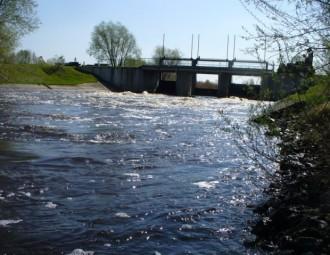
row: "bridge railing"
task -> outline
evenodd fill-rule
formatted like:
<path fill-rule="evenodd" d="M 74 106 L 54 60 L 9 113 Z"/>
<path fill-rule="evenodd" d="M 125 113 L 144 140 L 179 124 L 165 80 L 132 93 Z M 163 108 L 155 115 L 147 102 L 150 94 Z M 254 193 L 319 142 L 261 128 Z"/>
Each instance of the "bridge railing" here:
<path fill-rule="evenodd" d="M 234 61 L 233 64 L 233 68 L 237 68 L 254 69 L 259 69 L 268 70 L 269 66 L 267 62 L 245 62 L 237 61 L 239 62 Z"/>
<path fill-rule="evenodd" d="M 229 61 L 224 59 L 199 59 L 196 66 L 203 67 L 211 67 L 228 68 L 229 66 Z"/>
<path fill-rule="evenodd" d="M 145 65 L 171 66 L 173 67 L 178 66 L 191 67 L 195 66 L 198 67 L 202 67 L 235 68 L 254 69 L 267 70 L 271 70 L 274 68 L 273 65 L 269 65 L 269 63 L 265 61 L 245 60 L 239 60 L 215 59 L 199 58 L 195 59 L 187 58 L 161 58 L 157 59 L 145 59 L 144 61 Z"/>

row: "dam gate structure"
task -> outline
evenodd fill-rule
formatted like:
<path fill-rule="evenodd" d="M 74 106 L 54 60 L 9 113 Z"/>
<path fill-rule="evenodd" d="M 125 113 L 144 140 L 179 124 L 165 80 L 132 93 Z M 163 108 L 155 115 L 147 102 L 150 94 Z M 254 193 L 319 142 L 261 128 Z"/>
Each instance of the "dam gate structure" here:
<path fill-rule="evenodd" d="M 114 68 L 109 66 L 99 65 L 88 65 L 79 67 L 81 71 L 93 74 L 109 88 L 118 91 L 129 91 L 139 93 L 146 91 L 150 93 L 156 93 L 160 91 L 172 91 L 172 94 L 179 96 L 188 97 L 194 95 L 194 91 L 197 81 L 197 74 L 210 74 L 218 76 L 218 86 L 215 95 L 221 97 L 237 96 L 237 93 L 244 97 L 244 91 L 237 92 L 239 87 L 244 87 L 244 85 L 238 86 L 232 83 L 233 76 L 249 76 L 260 77 L 261 81 L 261 85 L 255 85 L 257 92 L 267 89 L 271 91 L 275 89 L 272 85 L 271 78 L 274 72 L 274 66 L 270 67 L 269 63 L 265 61 L 241 60 L 234 60 L 190 58 L 180 58 L 176 59 L 170 58 L 160 58 L 159 61 L 153 61 L 136 68 L 126 67 L 120 67 Z M 163 80 L 164 74 L 171 74 L 176 78 L 171 81 Z"/>

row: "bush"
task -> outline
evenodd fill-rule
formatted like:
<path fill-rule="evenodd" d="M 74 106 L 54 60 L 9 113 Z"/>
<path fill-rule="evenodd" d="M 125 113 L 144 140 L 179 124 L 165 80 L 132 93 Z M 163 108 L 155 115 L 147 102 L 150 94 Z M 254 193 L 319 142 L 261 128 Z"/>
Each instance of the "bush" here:
<path fill-rule="evenodd" d="M 42 69 L 46 74 L 51 75 L 55 73 L 62 72 L 64 72 L 63 65 L 59 64 L 55 64 L 53 65 L 44 65 L 43 64 Z"/>

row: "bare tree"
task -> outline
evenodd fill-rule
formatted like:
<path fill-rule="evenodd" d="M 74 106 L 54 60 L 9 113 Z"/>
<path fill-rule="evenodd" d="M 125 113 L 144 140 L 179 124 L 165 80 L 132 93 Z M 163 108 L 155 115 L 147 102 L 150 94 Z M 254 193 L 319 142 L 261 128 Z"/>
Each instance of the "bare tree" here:
<path fill-rule="evenodd" d="M 139 58 L 140 56 L 140 51 L 137 46 L 136 41 L 134 37 L 127 29 L 127 28 L 120 23 L 106 22 L 102 22 L 94 28 L 90 45 L 88 52 L 91 56 L 93 56 L 100 62 L 105 61 L 114 67 L 118 67 L 124 65 L 126 59 Z"/>
<path fill-rule="evenodd" d="M 246 30 L 247 34 L 246 39 L 255 41 L 254 47 L 250 48 L 249 52 L 258 54 L 266 47 L 278 57 L 278 62 L 281 63 L 291 62 L 294 57 L 298 55 L 302 55 L 309 47 L 314 51 L 314 63 L 319 69 L 328 70 L 329 63 L 330 13 L 330 4 L 329 0 L 239 0 L 246 9 L 256 20 L 255 31 L 253 32 Z"/>

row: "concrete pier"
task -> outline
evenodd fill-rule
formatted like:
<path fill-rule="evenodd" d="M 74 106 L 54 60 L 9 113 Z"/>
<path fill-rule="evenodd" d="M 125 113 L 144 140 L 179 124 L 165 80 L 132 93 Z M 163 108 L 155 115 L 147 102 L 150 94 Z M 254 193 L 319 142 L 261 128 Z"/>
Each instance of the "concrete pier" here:
<path fill-rule="evenodd" d="M 228 97 L 230 94 L 230 88 L 232 76 L 230 73 L 220 73 L 218 77 L 218 94 L 217 92 L 218 97 Z"/>
<path fill-rule="evenodd" d="M 177 96 L 188 96 L 188 97 L 192 96 L 193 80 L 194 74 L 189 72 L 177 72 L 176 91 Z"/>

